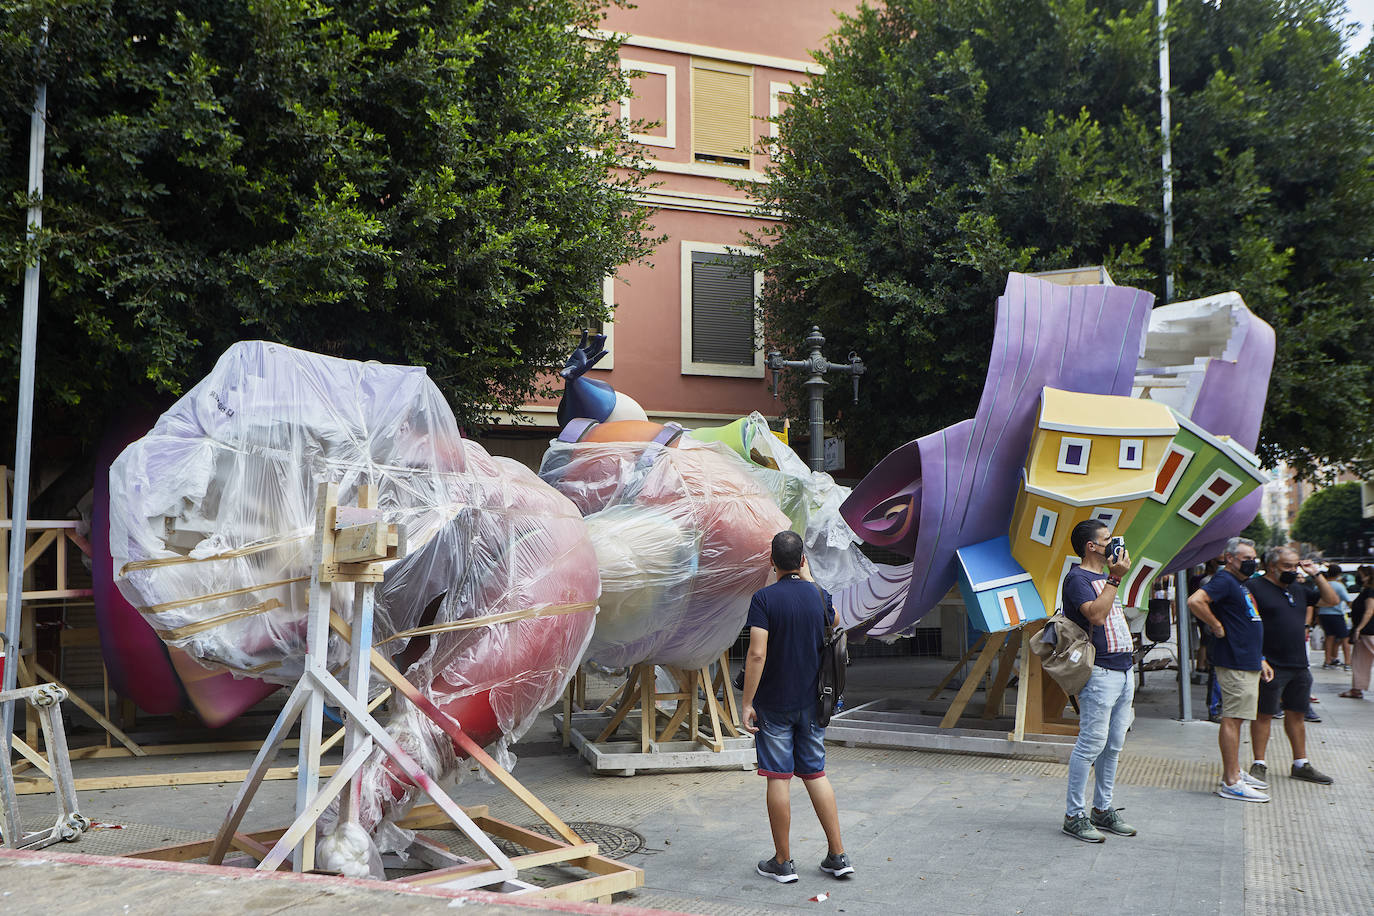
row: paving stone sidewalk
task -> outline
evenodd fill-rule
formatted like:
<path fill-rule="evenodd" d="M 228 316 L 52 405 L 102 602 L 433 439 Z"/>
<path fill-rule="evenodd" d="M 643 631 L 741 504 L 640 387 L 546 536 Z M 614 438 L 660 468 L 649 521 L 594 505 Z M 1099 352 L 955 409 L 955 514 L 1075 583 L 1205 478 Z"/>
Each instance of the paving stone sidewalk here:
<path fill-rule="evenodd" d="M 745 914 L 785 912 L 1067 914 L 1109 911 L 1132 914 L 1366 914 L 1374 911 L 1367 874 L 1374 857 L 1374 702 L 1341 699 L 1348 674 L 1314 670 L 1323 723 L 1308 726 L 1310 758 L 1337 780 L 1331 788 L 1275 778 L 1272 804 L 1252 806 L 1212 796 L 1219 772 L 1215 725 L 1177 721 L 1176 672 L 1150 672 L 1138 696 L 1138 714 L 1120 768 L 1117 801 L 1141 835 L 1089 846 L 1060 834 L 1066 766 L 1048 762 L 870 748 L 830 747 L 828 768 L 838 794 L 846 844 L 859 870 L 852 880 L 838 882 L 817 869 L 825 844 L 801 788 L 794 788 L 793 850 L 802 880 L 785 886 L 755 876 L 752 864 L 771 850 L 763 802 L 763 779 L 740 770 L 598 777 L 554 740 L 551 720 L 536 727 L 521 745 L 517 776 L 566 820 L 625 829 L 644 843 L 625 860 L 645 868 L 646 887 L 615 898 L 619 905 L 711 914 Z M 82 810 L 98 821 L 131 826 L 124 836 L 112 831 L 82 841 L 83 851 L 113 851 L 120 841 L 137 845 L 214 831 L 237 786 L 209 786 L 83 792 Z M 914 659 L 865 659 L 851 667 L 850 687 L 855 703 L 885 695 L 927 693 L 946 663 Z M 499 788 L 473 778 L 455 792 L 465 804 L 489 803 L 496 817 L 527 824 L 534 818 Z M 247 828 L 279 826 L 290 818 L 291 783 L 265 783 Z M 140 761 L 78 761 L 77 775 L 100 775 L 168 765 L 150 757 Z M 246 766 L 249 755 L 212 755 L 179 759 L 176 768 L 227 769 Z M 1289 762 L 1287 742 L 1276 722 L 1269 754 L 1271 773 L 1286 773 Z M 424 912 L 447 904 L 409 901 L 386 912 Z M 26 795 L 22 805 L 37 811 L 43 798 Z M 7 896 L 0 909 L 19 913 Z M 1085 881 L 1099 897 L 1081 896 Z"/>

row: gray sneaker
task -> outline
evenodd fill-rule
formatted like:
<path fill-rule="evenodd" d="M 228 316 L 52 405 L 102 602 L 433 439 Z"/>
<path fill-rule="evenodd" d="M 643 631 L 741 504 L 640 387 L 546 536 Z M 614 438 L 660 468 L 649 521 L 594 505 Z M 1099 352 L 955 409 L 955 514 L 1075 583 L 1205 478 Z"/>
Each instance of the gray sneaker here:
<path fill-rule="evenodd" d="M 1092 826 L 1122 836 L 1133 836 L 1137 835 L 1137 830 L 1123 820 L 1119 812 L 1121 809 L 1110 809 L 1104 812 L 1093 807 L 1089 818 Z"/>
<path fill-rule="evenodd" d="M 846 853 L 829 853 L 819 865 L 821 870 L 838 878 L 848 877 L 854 873 L 854 869 Z"/>
<path fill-rule="evenodd" d="M 1291 778 L 1323 785 L 1331 785 L 1333 782 L 1332 778 L 1316 770 L 1308 761 L 1300 767 L 1295 765 L 1291 769 L 1290 774 Z"/>
<path fill-rule="evenodd" d="M 1106 837 L 1093 826 L 1088 816 L 1084 815 L 1073 816 L 1065 815 L 1062 832 L 1077 839 L 1091 843 L 1103 843 Z"/>
<path fill-rule="evenodd" d="M 1242 779 L 1248 784 L 1257 789 L 1263 790 L 1268 788 L 1268 783 L 1267 764 L 1257 763 L 1253 763 L 1248 772 L 1242 774 Z"/>
<path fill-rule="evenodd" d="M 778 862 L 775 857 L 770 857 L 756 864 L 756 872 L 761 876 L 770 878 L 780 883 L 792 883 L 798 880 L 793 861 Z"/>

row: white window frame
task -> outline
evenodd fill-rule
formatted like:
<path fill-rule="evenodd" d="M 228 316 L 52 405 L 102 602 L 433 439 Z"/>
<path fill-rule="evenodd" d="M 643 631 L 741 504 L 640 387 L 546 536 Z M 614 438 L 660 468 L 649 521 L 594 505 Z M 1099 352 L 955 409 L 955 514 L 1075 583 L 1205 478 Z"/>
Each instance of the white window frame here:
<path fill-rule="evenodd" d="M 1054 610 L 1049 613 L 1062 612 L 1063 610 L 1062 586 L 1064 579 L 1067 574 L 1073 567 L 1081 565 L 1081 558 L 1073 555 L 1069 555 L 1064 558 L 1064 562 L 1060 573 L 1057 579 Z"/>
<path fill-rule="evenodd" d="M 1163 493 L 1156 493 L 1152 484 L 1152 498 L 1160 502 L 1167 503 L 1170 499 L 1174 491 L 1186 472 L 1195 455 L 1195 452 L 1180 445 L 1176 442 L 1171 442 L 1166 450 L 1160 465 L 1161 469 L 1171 454 L 1178 453 L 1182 455 L 1183 459 L 1177 471 Z"/>
<path fill-rule="evenodd" d="M 1018 589 L 1007 589 L 996 593 L 997 610 L 1000 618 L 1007 628 L 1023 624 L 1028 620 Z M 1019 617 L 1019 621 L 1013 622 L 1008 618 L 1004 600 L 1009 597 L 1012 599 Z"/>
<path fill-rule="evenodd" d="M 1108 526 L 1109 534 L 1115 535 L 1115 526 L 1119 521 L 1122 514 L 1122 509 L 1108 506 L 1096 506 L 1091 509 L 1090 519 L 1101 521 Z"/>
<path fill-rule="evenodd" d="M 1087 438 L 1065 436 L 1061 438 L 1057 466 L 1057 470 L 1061 472 L 1087 475 L 1091 454 L 1092 440 Z M 1071 465 L 1067 463 L 1067 454 L 1069 447 L 1075 445 L 1082 446 L 1082 465 Z"/>
<path fill-rule="evenodd" d="M 1143 469 L 1144 440 L 1124 438 L 1120 441 L 1118 467 L 1122 469 Z M 1135 448 L 1136 456 L 1133 461 L 1127 457 L 1127 448 Z"/>
<path fill-rule="evenodd" d="M 744 365 L 693 361 L 692 356 L 692 254 L 697 253 L 756 256 L 760 253 L 754 248 L 684 240 L 680 244 L 680 274 L 681 278 L 680 299 L 681 331 L 680 344 L 681 374 L 760 379 L 764 377 L 764 354 L 761 347 L 755 346 L 755 357 L 752 365 Z M 763 285 L 763 272 L 754 271 L 754 302 L 758 300 Z M 753 317 L 753 331 L 755 344 L 760 339 L 761 331 L 758 313 L 755 309 Z"/>
<path fill-rule="evenodd" d="M 1042 506 L 1036 506 L 1029 535 L 1029 540 L 1048 546 L 1052 546 L 1058 522 L 1058 513 Z M 1050 519 L 1049 530 L 1043 538 L 1038 535 L 1041 520 L 1046 517 Z"/>
<path fill-rule="evenodd" d="M 609 370 L 614 368 L 614 359 L 615 355 L 614 342 L 615 313 L 612 309 L 603 324 L 602 332 L 605 336 L 605 345 L 606 355 L 592 368 Z M 603 302 L 609 310 L 614 306 L 614 291 L 615 279 L 614 275 L 607 275 L 603 280 L 602 292 L 603 296 Z"/>
<path fill-rule="evenodd" d="M 1136 591 L 1144 584 L 1158 576 L 1164 564 L 1150 558 L 1142 556 L 1134 561 L 1134 567 L 1129 573 L 1119 593 L 1122 606 L 1137 607 L 1143 606 L 1137 601 L 1130 601 L 1131 594 Z M 1146 596 L 1146 607 L 1150 598 Z"/>
<path fill-rule="evenodd" d="M 626 59 L 621 59 L 620 68 L 623 73 L 637 71 L 662 75 L 666 77 L 666 100 L 664 126 L 666 137 L 634 133 L 628 135 L 631 141 L 646 145 L 667 148 L 676 148 L 676 66 Z M 628 123 L 631 119 L 631 100 L 629 96 L 620 98 L 621 118 Z"/>
<path fill-rule="evenodd" d="M 1178 515 L 1199 526 L 1206 524 L 1210 517 L 1218 511 L 1226 500 L 1230 498 L 1240 484 L 1240 480 L 1222 470 L 1216 470 L 1186 499 L 1178 511 Z M 1189 508 L 1201 496 L 1207 496 L 1213 500 L 1212 505 L 1200 515 L 1188 512 Z M 1210 491 L 1210 487 L 1218 480 L 1223 480 L 1230 484 L 1229 492 L 1220 496 Z"/>
<path fill-rule="evenodd" d="M 769 86 L 769 138 L 774 141 L 779 137 L 778 125 L 776 121 L 781 112 L 781 104 L 780 95 L 795 95 L 798 91 L 794 84 L 770 81 Z M 776 142 L 770 142 L 769 147 L 770 157 L 775 161 L 781 161 L 781 152 Z"/>

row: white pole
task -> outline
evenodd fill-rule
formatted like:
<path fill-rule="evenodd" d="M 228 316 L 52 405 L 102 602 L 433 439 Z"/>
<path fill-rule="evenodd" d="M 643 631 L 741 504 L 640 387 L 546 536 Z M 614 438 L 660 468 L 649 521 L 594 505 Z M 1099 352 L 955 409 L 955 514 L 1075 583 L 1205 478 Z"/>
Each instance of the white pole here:
<path fill-rule="evenodd" d="M 40 265 L 36 254 L 24 273 L 20 379 L 15 455 L 8 588 L 7 592 L 3 689 L 12 691 L 16 684 L 28 502 Z M 46 84 L 39 84 L 32 113 L 28 190 L 32 202 L 28 214 L 27 238 L 32 242 L 42 225 L 43 170 L 46 115 Z M 12 750 L 13 702 L 5 702 L 0 713 L 0 730 L 7 759 Z M 45 19 L 37 54 L 41 58 L 47 47 L 48 26 Z"/>
<path fill-rule="evenodd" d="M 1160 46 L 1159 59 L 1161 127 L 1163 148 L 1162 155 L 1163 190 L 1163 224 L 1165 275 L 1165 302 L 1172 302 L 1174 298 L 1174 276 L 1172 260 L 1173 234 L 1173 188 L 1171 138 L 1171 115 L 1169 98 L 1170 82 L 1169 50 L 1166 27 L 1167 23 L 1168 0 L 1157 0 L 1157 21 Z"/>

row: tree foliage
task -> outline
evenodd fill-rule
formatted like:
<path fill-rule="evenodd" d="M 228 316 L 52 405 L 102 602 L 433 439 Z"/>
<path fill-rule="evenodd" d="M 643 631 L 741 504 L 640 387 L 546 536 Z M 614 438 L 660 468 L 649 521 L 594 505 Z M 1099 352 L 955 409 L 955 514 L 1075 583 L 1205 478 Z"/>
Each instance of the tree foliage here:
<path fill-rule="evenodd" d="M 1096 4 L 1080 0 L 890 0 L 849 17 L 817 58 L 825 68 L 779 119 L 781 157 L 763 194 L 784 223 L 755 237 L 768 276 L 761 305 L 770 342 L 788 351 L 813 323 L 821 326 L 835 352 L 858 351 L 871 368 L 858 406 L 830 404 L 850 443 L 872 461 L 900 443 L 972 415 L 983 382 L 993 330 L 991 315 L 1007 273 L 1105 264 L 1116 280 L 1162 293 L 1163 257 L 1155 4 L 1149 0 Z M 1352 463 L 1374 457 L 1374 411 L 1370 410 L 1374 355 L 1360 345 L 1374 328 L 1374 272 L 1374 50 L 1353 61 L 1342 56 L 1334 2 L 1176 0 L 1172 12 L 1175 194 L 1178 230 L 1170 263 L 1181 299 L 1239 288 L 1250 306 L 1279 330 L 1279 352 L 1261 443 L 1262 456 L 1311 470 L 1317 461 Z M 1342 411 L 1342 424 L 1329 423 L 1325 410 Z"/>
<path fill-rule="evenodd" d="M 1292 534 L 1296 541 L 1312 544 L 1326 553 L 1345 555 L 1352 553 L 1356 543 L 1362 536 L 1361 487 L 1356 483 L 1341 483 L 1317 491 L 1302 504 L 1293 525 Z"/>
<path fill-rule="evenodd" d="M 587 42 L 577 32 L 600 24 L 599 0 L 196 0 L 33 0 L 0 6 L 0 189 L 16 206 L 25 204 L 30 111 L 36 82 L 47 83 L 48 120 L 44 228 L 35 245 L 25 244 L 23 210 L 13 209 L 0 243 L 6 277 L 0 357 L 11 374 L 18 360 L 19 277 L 25 260 L 41 253 L 43 280 L 39 349 L 39 416 L 83 428 L 114 406 L 151 393 L 175 394 L 201 376 L 231 341 L 262 337 L 341 356 L 425 365 L 465 424 L 520 403 L 537 389 L 540 369 L 558 362 L 578 315 L 602 316 L 602 277 L 651 250 L 645 213 L 631 197 L 643 173 L 604 110 L 626 92 L 614 42 Z M 47 51 L 34 58 L 38 22 L 50 22 Z"/>

